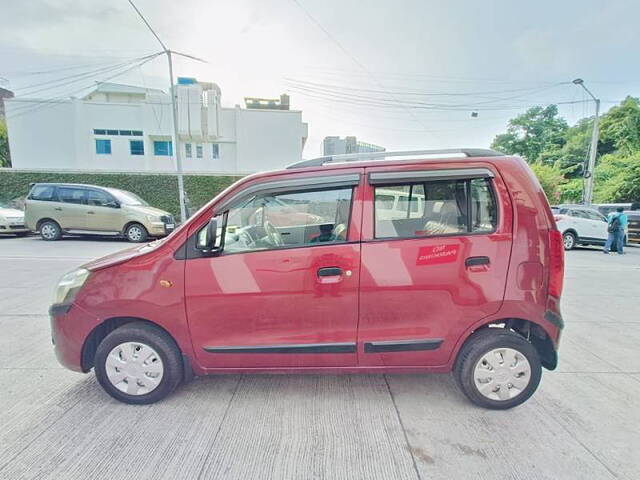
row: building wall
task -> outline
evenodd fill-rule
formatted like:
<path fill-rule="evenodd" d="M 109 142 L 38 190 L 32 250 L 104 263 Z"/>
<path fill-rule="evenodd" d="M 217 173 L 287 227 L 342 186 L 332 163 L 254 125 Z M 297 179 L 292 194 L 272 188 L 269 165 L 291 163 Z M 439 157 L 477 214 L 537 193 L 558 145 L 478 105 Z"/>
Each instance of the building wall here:
<path fill-rule="evenodd" d="M 19 169 L 65 169 L 84 170 L 168 172 L 175 171 L 175 157 L 154 155 L 154 141 L 170 141 L 173 128 L 171 106 L 165 95 L 141 102 L 124 102 L 120 103 L 73 100 L 58 102 L 54 104 L 31 100 L 13 99 L 7 101 L 8 128 L 13 167 Z M 237 108 L 220 108 L 216 114 L 217 124 L 207 137 L 199 130 L 188 126 L 180 141 L 184 172 L 198 172 L 245 173 L 280 168 L 301 159 L 306 129 L 299 111 L 263 110 L 249 110 Z M 143 136 L 94 134 L 94 129 L 126 131 L 130 130 L 143 131 Z M 111 141 L 111 154 L 97 154 L 96 139 L 107 139 Z M 130 140 L 142 140 L 144 144 L 144 155 L 131 155 Z M 213 158 L 213 143 L 218 144 L 219 158 Z M 192 158 L 186 157 L 186 143 L 191 144 Z M 203 158 L 197 158 L 197 145 L 202 145 Z M 187 95 L 190 105 L 195 101 L 192 95 Z M 192 114 L 186 116 L 189 122 L 194 119 Z"/>
<path fill-rule="evenodd" d="M 260 165 L 258 170 L 270 170 L 282 168 L 302 158 L 302 141 L 304 128 L 301 116 L 301 112 L 277 110 L 257 110 L 236 108 L 237 167 L 238 171 L 253 171 L 256 165 Z"/>
<path fill-rule="evenodd" d="M 74 105 L 70 102 L 59 102 L 47 104 L 46 108 L 37 109 L 42 103 L 12 99 L 5 101 L 9 142 L 13 168 L 58 168 L 77 168 L 75 137 L 74 132 L 75 124 Z"/>
<path fill-rule="evenodd" d="M 379 152 L 387 150 L 383 147 L 364 142 L 358 141 L 355 136 L 347 136 L 343 138 L 335 136 L 326 136 L 323 141 L 323 155 L 327 156 L 334 155 L 371 152 Z"/>

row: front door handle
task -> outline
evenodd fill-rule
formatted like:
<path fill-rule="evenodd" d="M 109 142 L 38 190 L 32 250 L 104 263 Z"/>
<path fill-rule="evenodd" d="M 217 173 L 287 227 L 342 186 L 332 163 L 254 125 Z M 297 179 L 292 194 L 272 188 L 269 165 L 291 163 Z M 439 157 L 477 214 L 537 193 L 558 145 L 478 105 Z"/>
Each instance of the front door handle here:
<path fill-rule="evenodd" d="M 60 207 L 55 207 L 54 210 L 58 211 L 62 211 L 62 208 Z"/>
<path fill-rule="evenodd" d="M 337 267 L 323 267 L 325 268 L 321 268 L 317 271 L 318 277 L 338 276 L 342 275 L 343 271 L 341 268 Z"/>
<path fill-rule="evenodd" d="M 95 214 L 95 212 L 93 211 L 88 211 L 87 214 Z"/>
<path fill-rule="evenodd" d="M 490 260 L 489 257 L 485 256 L 476 256 L 474 257 L 468 257 L 465 261 L 465 265 L 466 267 L 470 267 L 488 265 L 490 264 Z"/>

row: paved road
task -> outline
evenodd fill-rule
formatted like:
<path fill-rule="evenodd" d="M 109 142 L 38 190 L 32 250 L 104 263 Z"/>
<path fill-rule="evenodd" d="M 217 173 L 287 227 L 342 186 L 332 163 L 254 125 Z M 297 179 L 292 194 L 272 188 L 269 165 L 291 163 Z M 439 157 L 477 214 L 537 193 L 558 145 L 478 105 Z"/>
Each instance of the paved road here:
<path fill-rule="evenodd" d="M 370 479 L 615 479 L 640 479 L 640 355 L 640 247 L 621 257 L 584 249 L 568 252 L 564 312 L 568 325 L 563 336 L 559 371 L 545 373 L 538 393 L 523 406 L 507 412 L 484 411 L 469 404 L 456 389 L 450 375 L 270 376 L 225 376 L 196 379 L 158 405 L 134 407 L 115 402 L 100 389 L 93 374 L 81 375 L 60 368 L 52 352 L 46 311 L 58 276 L 87 260 L 128 246 L 116 241 L 66 240 L 49 244 L 34 238 L 0 240 L 0 479 L 193 479 L 197 478 Z"/>

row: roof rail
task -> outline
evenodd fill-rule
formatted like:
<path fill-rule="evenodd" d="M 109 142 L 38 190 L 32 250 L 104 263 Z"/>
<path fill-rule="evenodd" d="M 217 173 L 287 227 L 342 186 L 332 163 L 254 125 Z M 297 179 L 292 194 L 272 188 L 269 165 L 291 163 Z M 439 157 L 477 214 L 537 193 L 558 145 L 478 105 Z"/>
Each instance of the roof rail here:
<path fill-rule="evenodd" d="M 347 162 L 369 160 L 385 160 L 389 157 L 400 157 L 430 155 L 444 155 L 459 154 L 468 157 L 482 157 L 503 156 L 504 154 L 495 150 L 487 149 L 461 148 L 463 149 L 443 149 L 421 150 L 370 152 L 354 153 L 319 157 L 294 163 L 286 167 L 288 169 L 293 169 L 309 167 L 316 167 L 331 163 Z"/>

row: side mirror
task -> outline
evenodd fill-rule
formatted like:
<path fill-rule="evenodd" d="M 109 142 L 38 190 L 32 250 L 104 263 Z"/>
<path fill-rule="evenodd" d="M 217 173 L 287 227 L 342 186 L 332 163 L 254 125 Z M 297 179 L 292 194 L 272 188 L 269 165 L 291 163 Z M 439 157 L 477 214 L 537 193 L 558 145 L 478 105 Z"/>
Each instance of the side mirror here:
<path fill-rule="evenodd" d="M 119 202 L 115 201 L 111 201 L 106 204 L 107 207 L 114 208 L 118 209 L 122 207 L 121 206 Z"/>
<path fill-rule="evenodd" d="M 213 217 L 208 224 L 207 229 L 206 246 L 205 244 L 206 249 L 211 250 L 215 249 L 217 237 L 217 220 Z"/>

